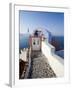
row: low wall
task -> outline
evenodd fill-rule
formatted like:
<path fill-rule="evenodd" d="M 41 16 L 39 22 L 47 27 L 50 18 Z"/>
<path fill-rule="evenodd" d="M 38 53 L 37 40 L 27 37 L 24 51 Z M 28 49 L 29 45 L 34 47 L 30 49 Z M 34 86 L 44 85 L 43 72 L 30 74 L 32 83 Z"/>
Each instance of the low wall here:
<path fill-rule="evenodd" d="M 21 58 L 24 62 L 27 61 L 27 56 L 28 48 L 24 48 L 22 51 L 21 49 L 20 60 Z"/>
<path fill-rule="evenodd" d="M 55 73 L 57 77 L 63 77 L 64 75 L 64 60 L 58 56 L 54 53 L 55 51 L 55 47 L 54 47 L 48 43 L 47 45 L 46 43 L 42 41 L 42 52 L 46 57 L 48 60 L 48 62 Z"/>
<path fill-rule="evenodd" d="M 23 51 L 21 49 L 20 60 L 21 58 L 24 62 L 28 62 L 26 72 L 24 73 L 23 71 L 22 77 L 26 78 L 24 79 L 28 78 L 29 72 L 31 65 L 31 48 L 27 49 L 29 48 L 24 48 Z M 28 55 L 28 56 L 27 57 L 27 55 Z"/>
<path fill-rule="evenodd" d="M 25 75 L 25 79 L 27 79 L 29 75 L 29 73 L 31 66 L 31 47 L 28 52 L 29 53 L 28 60 L 28 65 Z"/>

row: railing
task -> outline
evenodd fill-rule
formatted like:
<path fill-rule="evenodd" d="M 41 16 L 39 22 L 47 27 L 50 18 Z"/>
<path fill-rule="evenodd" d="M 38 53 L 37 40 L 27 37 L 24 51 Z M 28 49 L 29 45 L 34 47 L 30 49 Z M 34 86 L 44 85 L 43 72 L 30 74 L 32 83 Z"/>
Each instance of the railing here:
<path fill-rule="evenodd" d="M 57 77 L 63 77 L 64 75 L 64 60 L 60 57 L 55 54 L 55 47 L 54 47 L 48 43 L 46 44 L 43 40 L 42 42 L 42 52 L 46 57 L 47 58 L 49 63 L 51 67 L 55 73 Z"/>

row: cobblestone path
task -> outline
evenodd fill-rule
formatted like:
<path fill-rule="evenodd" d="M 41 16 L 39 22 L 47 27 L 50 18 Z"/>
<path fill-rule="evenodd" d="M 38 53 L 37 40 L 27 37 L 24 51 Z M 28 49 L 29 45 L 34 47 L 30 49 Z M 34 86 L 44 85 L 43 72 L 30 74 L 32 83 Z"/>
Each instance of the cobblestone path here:
<path fill-rule="evenodd" d="M 32 52 L 31 56 L 32 54 L 31 58 L 32 56 L 32 62 L 31 69 L 30 78 L 51 78 L 56 77 L 55 73 L 54 72 L 50 66 L 46 57 L 40 52 Z"/>

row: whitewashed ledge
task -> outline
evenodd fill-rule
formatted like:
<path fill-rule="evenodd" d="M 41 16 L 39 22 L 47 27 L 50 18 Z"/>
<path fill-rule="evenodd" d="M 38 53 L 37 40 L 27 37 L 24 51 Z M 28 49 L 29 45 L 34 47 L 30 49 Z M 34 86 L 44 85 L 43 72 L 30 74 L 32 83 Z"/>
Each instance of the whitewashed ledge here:
<path fill-rule="evenodd" d="M 28 64 L 25 74 L 24 73 L 23 71 L 22 77 L 24 77 L 26 79 L 28 77 L 30 68 L 31 66 L 31 48 L 27 49 L 29 48 L 23 48 L 25 49 L 21 50 L 20 59 L 24 61 L 24 62 L 28 62 Z M 27 55 L 28 55 L 28 56 L 27 57 Z"/>
<path fill-rule="evenodd" d="M 22 51 L 21 49 L 20 59 L 22 59 L 24 61 L 28 61 L 27 56 L 28 48 L 25 49 L 25 47 Z"/>
<path fill-rule="evenodd" d="M 64 75 L 64 60 L 60 57 L 55 54 L 55 47 L 54 47 L 50 44 L 48 43 L 47 45 L 43 40 L 42 42 L 42 52 L 46 57 L 48 60 L 48 62 L 53 70 L 57 77 L 63 77 Z"/>

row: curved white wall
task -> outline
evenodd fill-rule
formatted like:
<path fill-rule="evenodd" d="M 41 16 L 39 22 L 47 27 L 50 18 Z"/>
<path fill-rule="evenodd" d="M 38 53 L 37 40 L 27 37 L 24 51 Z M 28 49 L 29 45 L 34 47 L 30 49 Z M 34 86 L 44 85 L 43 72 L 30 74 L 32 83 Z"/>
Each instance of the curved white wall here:
<path fill-rule="evenodd" d="M 48 42 L 48 46 L 45 42 L 42 41 L 42 51 L 43 53 L 46 57 L 47 58 L 49 63 L 51 67 L 55 73 L 57 77 L 63 77 L 64 75 L 64 60 L 55 54 L 54 55 L 55 49 L 52 45 L 51 46 Z"/>

